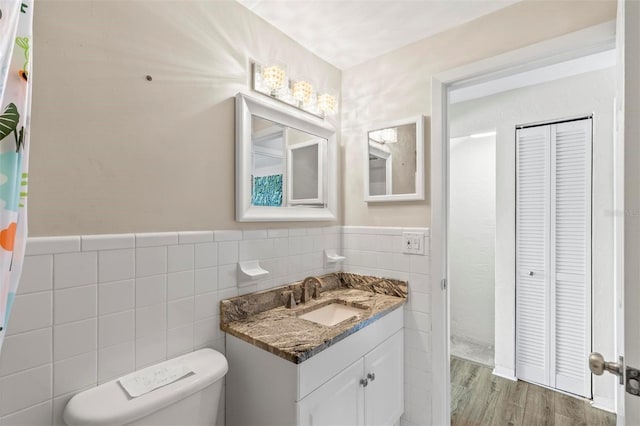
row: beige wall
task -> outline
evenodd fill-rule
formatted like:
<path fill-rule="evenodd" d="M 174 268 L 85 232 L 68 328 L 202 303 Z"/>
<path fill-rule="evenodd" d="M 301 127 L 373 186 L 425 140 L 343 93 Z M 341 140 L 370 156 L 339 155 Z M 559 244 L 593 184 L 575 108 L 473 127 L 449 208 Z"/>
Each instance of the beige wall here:
<path fill-rule="evenodd" d="M 368 205 L 363 200 L 362 158 L 365 145 L 365 132 L 377 122 L 406 118 L 421 114 L 430 115 L 431 92 L 430 83 L 432 76 L 443 71 L 607 21 L 615 19 L 615 1 L 544 1 L 530 0 L 521 2 L 461 26 L 408 46 L 344 71 L 342 78 L 342 138 L 344 150 L 344 163 L 343 216 L 346 225 L 417 226 L 428 226 L 430 222 L 430 209 L 428 201 L 407 203 L 372 203 Z M 429 200 L 429 181 L 425 180 Z M 429 134 L 429 125 L 424 133 Z M 427 144 L 426 164 L 429 149 Z"/>
<path fill-rule="evenodd" d="M 307 75 L 321 86 L 339 88 L 341 73 L 233 1 L 133 1 L 41 0 L 35 12 L 34 80 L 31 138 L 29 219 L 30 236 L 239 228 L 265 225 L 238 224 L 234 219 L 234 94 L 248 87 L 248 58 L 288 62 L 291 75 Z M 362 152 L 365 131 L 372 123 L 430 113 L 430 77 L 438 72 L 614 18 L 615 1 L 533 1 L 523 2 L 342 72 L 342 140 L 344 157 L 340 160 L 344 173 L 340 220 L 348 225 L 422 226 L 430 224 L 429 202 L 384 203 L 368 207 L 363 201 Z M 338 117 L 331 122 L 340 130 Z"/>
<path fill-rule="evenodd" d="M 35 14 L 34 78 L 32 118 L 29 218 L 31 236 L 239 228 L 255 226 L 236 223 L 234 217 L 234 95 L 248 88 L 248 58 L 266 61 L 276 59 L 288 64 L 290 75 L 306 75 L 321 87 L 340 88 L 341 72 L 307 51 L 234 1 L 44 1 L 37 2 Z M 333 122 L 338 130 L 341 124 L 337 118 Z M 154 77 L 151 83 L 145 79 L 146 74 Z"/>

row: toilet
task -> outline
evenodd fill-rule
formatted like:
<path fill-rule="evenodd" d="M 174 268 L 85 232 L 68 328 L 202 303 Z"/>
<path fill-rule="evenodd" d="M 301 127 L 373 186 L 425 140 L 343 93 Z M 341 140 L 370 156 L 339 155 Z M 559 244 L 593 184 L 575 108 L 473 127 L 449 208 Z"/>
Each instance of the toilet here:
<path fill-rule="evenodd" d="M 64 420 L 68 426 L 129 425 L 165 425 L 196 426 L 215 425 L 222 389 L 223 379 L 228 370 L 227 359 L 220 353 L 211 349 L 203 349 L 151 366 L 127 376 L 144 375 L 148 376 L 164 367 L 176 369 L 186 367 L 194 373 L 132 399 L 116 379 L 75 395 L 66 406 L 64 413 Z"/>

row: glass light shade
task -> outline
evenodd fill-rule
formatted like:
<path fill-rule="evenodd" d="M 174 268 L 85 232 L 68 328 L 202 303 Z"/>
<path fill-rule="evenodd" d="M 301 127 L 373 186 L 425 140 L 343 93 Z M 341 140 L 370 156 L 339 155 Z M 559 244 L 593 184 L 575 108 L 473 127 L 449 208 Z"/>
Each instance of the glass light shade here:
<path fill-rule="evenodd" d="M 336 97 L 328 93 L 324 93 L 317 96 L 317 107 L 320 112 L 324 114 L 332 114 L 336 112 L 338 106 Z"/>
<path fill-rule="evenodd" d="M 292 91 L 288 84 L 278 90 L 275 96 L 277 99 L 288 104 L 295 106 L 297 106 L 297 101 L 294 97 L 292 93 Z"/>
<path fill-rule="evenodd" d="M 271 65 L 273 66 L 264 67 L 262 71 L 262 75 L 263 81 L 270 89 L 275 90 L 280 89 L 285 86 L 286 80 L 286 73 L 284 69 L 276 65 Z"/>
<path fill-rule="evenodd" d="M 292 93 L 294 98 L 302 103 L 307 104 L 310 102 L 313 92 L 313 86 L 308 82 L 303 80 L 297 82 L 293 84 Z"/>
<path fill-rule="evenodd" d="M 337 93 L 331 89 L 326 90 L 320 95 L 316 92 L 312 83 L 306 79 L 293 80 L 287 74 L 287 67 L 284 63 L 272 62 L 270 66 L 264 66 L 258 63 L 253 63 L 252 68 L 253 76 L 252 80 L 253 90 L 312 114 L 322 118 L 334 114 L 338 111 L 338 97 Z"/>

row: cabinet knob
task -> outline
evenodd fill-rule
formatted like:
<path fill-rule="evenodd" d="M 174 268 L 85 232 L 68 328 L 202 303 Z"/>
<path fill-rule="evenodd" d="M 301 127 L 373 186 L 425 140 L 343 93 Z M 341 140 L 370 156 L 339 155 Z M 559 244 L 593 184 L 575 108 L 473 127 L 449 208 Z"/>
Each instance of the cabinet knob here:
<path fill-rule="evenodd" d="M 374 381 L 376 376 L 375 377 L 375 373 L 372 372 L 367 374 L 367 379 L 372 380 L 370 381 Z"/>
<path fill-rule="evenodd" d="M 368 380 L 366 379 L 361 379 L 360 381 L 360 385 L 364 386 L 362 387 L 367 387 L 368 383 Z"/>

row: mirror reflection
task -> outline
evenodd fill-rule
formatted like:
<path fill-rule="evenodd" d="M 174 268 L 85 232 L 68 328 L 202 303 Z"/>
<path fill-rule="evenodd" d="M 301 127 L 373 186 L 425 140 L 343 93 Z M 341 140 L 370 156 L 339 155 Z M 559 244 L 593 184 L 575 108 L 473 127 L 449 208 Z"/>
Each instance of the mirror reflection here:
<path fill-rule="evenodd" d="M 324 158 L 327 140 L 316 136 L 254 115 L 252 119 L 252 178 L 251 206 L 280 207 L 306 205 L 317 206 L 325 206 Z"/>
<path fill-rule="evenodd" d="M 253 116 L 252 121 L 252 197 L 251 204 L 257 206 L 282 206 L 284 183 L 283 178 L 285 169 L 284 153 L 284 126 L 274 122 Z"/>
<path fill-rule="evenodd" d="M 369 196 L 412 194 L 416 193 L 416 174 L 417 168 L 416 137 L 416 122 L 403 125 L 375 130 L 368 132 L 368 140 Z"/>

